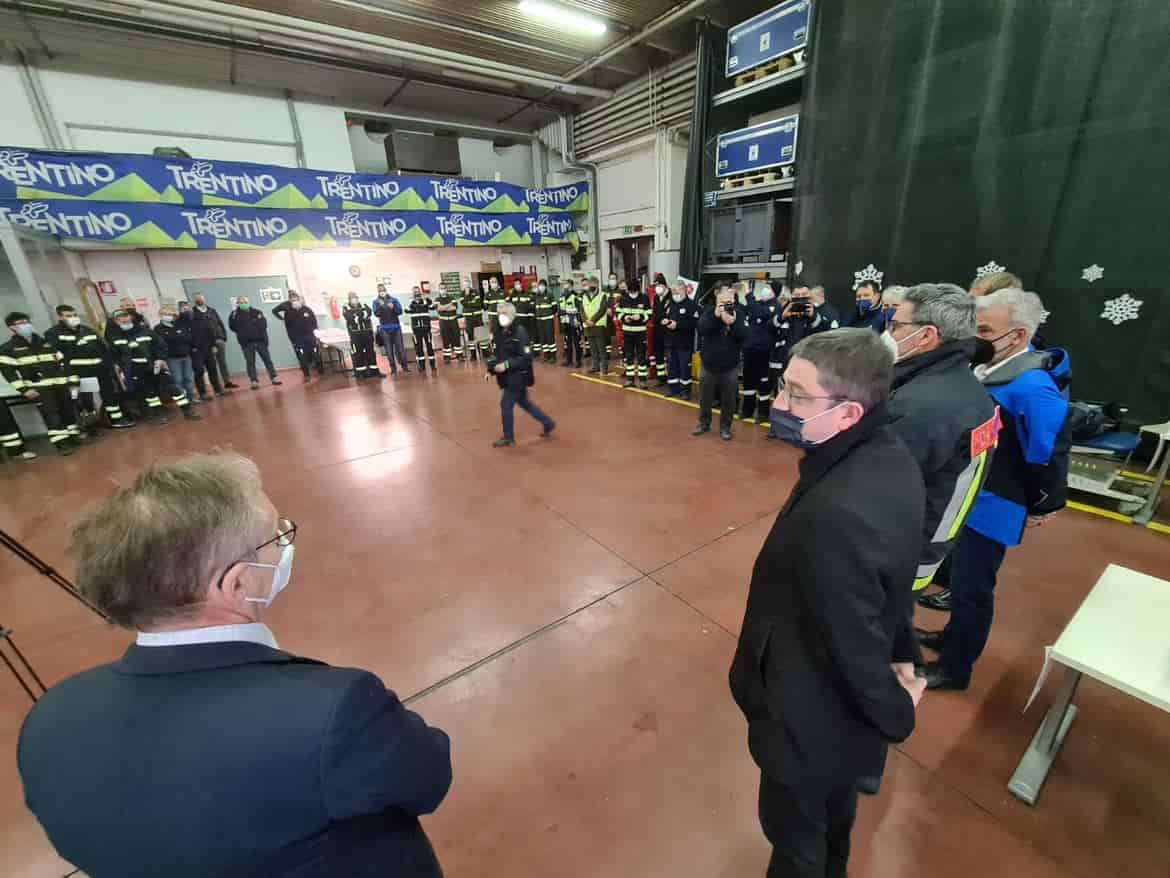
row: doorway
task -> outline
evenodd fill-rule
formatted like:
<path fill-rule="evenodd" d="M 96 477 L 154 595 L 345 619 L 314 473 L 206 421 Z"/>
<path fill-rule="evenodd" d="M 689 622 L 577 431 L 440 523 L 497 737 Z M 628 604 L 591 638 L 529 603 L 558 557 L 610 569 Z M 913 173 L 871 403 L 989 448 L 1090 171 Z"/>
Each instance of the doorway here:
<path fill-rule="evenodd" d="M 282 322 L 272 315 L 272 308 L 287 299 L 289 285 L 286 275 L 271 276 L 183 279 L 182 283 L 186 300 L 191 301 L 195 295 L 202 294 L 210 307 L 215 308 L 223 320 L 226 329 L 238 296 L 247 296 L 252 307 L 262 310 L 267 322 L 270 355 L 277 369 L 296 367 L 298 362 Z M 229 373 L 236 374 L 245 372 L 245 363 L 242 349 L 229 327 L 226 354 Z M 257 363 L 258 370 L 263 371 L 263 363 Z"/>
<path fill-rule="evenodd" d="M 610 253 L 610 270 L 617 275 L 619 280 L 625 280 L 627 284 L 636 285 L 643 290 L 648 282 L 650 263 L 653 250 L 654 237 L 650 235 L 631 238 L 618 239 L 609 241 Z"/>

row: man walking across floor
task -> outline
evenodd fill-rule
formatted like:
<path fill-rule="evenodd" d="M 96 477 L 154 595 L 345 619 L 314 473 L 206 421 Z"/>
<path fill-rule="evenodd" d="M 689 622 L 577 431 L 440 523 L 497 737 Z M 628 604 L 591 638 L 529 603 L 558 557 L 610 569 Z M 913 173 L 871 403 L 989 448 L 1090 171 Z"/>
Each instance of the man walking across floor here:
<path fill-rule="evenodd" d="M 252 390 L 257 390 L 259 386 L 255 360 L 258 354 L 266 368 L 273 386 L 282 384 L 269 353 L 269 343 L 266 320 L 262 312 L 252 307 L 247 297 L 240 295 L 237 299 L 236 309 L 229 315 L 229 326 L 236 335 L 244 355 L 246 368 Z"/>
<path fill-rule="evenodd" d="M 803 450 L 798 481 L 768 535 L 754 565 L 738 646 L 729 675 L 732 694 L 747 720 L 749 750 L 760 769 L 759 814 L 764 833 L 773 846 L 767 878 L 845 878 L 860 779 L 881 775 L 888 745 L 905 740 L 914 730 L 916 707 L 926 684 L 913 673 L 913 641 L 909 620 L 912 581 L 920 547 L 925 492 L 916 462 L 885 421 L 893 361 L 879 336 L 868 330 L 836 330 L 806 338 L 794 351 L 772 415 L 783 440 Z"/>
<path fill-rule="evenodd" d="M 1027 528 L 1042 526 L 1051 515 L 1064 507 L 1067 496 L 1067 454 L 1060 441 L 1068 415 L 1067 399 L 1057 383 L 1065 384 L 1069 358 L 1062 349 L 1038 351 L 1031 348 L 1032 337 L 1044 318 L 1044 305 L 1036 294 L 1009 287 L 976 299 L 977 335 L 994 346 L 992 361 L 975 367 L 974 373 L 999 407 L 998 444 L 987 476 L 953 548 L 950 560 L 951 619 L 943 631 L 918 631 L 920 645 L 940 653 L 938 661 L 926 665 L 926 679 L 930 689 L 966 690 L 974 667 L 988 640 L 994 616 L 994 588 L 1007 548 L 1020 544 Z"/>
<path fill-rule="evenodd" d="M 78 409 L 90 413 L 95 419 L 99 418 L 93 393 L 80 388 L 80 382 L 87 378 L 97 380 L 102 409 L 111 428 L 125 428 L 134 426 L 134 422 L 122 408 L 123 391 L 115 375 L 110 351 L 94 329 L 84 324 L 71 305 L 59 305 L 56 309 L 59 323 L 45 332 L 45 340 L 64 356 L 70 375 L 79 378 Z"/>
<path fill-rule="evenodd" d="M 371 308 L 361 302 L 356 291 L 350 291 L 343 313 L 351 344 L 351 361 L 356 379 L 361 380 L 370 377 L 387 377 L 379 370 L 375 352 Z"/>
<path fill-rule="evenodd" d="M 547 438 L 555 428 L 555 424 L 528 396 L 528 388 L 534 385 L 535 377 L 532 365 L 532 351 L 526 330 L 518 323 L 515 304 L 503 301 L 498 307 L 497 318 L 498 327 L 494 341 L 495 355 L 486 362 L 489 370 L 485 377 L 495 376 L 498 385 L 502 390 L 501 401 L 502 437 L 493 443 L 493 447 L 506 447 L 514 445 L 514 408 L 518 405 L 543 426 L 542 438 Z"/>
<path fill-rule="evenodd" d="M 401 320 L 404 310 L 398 299 L 389 292 L 384 284 L 378 284 L 376 297 L 371 308 L 378 321 L 378 336 L 384 348 L 391 375 L 397 374 L 400 365 L 405 374 L 411 371 L 406 357 Z"/>
<path fill-rule="evenodd" d="M 591 353 L 591 374 L 608 374 L 609 353 L 608 348 L 609 292 L 598 289 L 594 281 L 586 279 L 580 301 L 582 323 Z"/>
<path fill-rule="evenodd" d="M 421 287 L 415 285 L 412 289 L 412 300 L 407 308 L 411 323 L 417 365 L 420 372 L 424 372 L 428 363 L 433 371 L 437 371 L 437 367 L 431 330 L 431 321 L 434 308 L 432 300 L 424 295 Z"/>
<path fill-rule="evenodd" d="M 664 351 L 667 361 L 667 396 L 689 399 L 692 380 L 692 361 L 695 333 L 700 311 L 694 300 L 687 295 L 687 285 L 681 280 L 677 280 L 671 292 L 670 300 L 666 305 L 660 325 L 664 332 Z"/>
<path fill-rule="evenodd" d="M 714 305 L 706 310 L 698 322 L 698 333 L 701 340 L 701 377 L 699 422 L 692 435 L 698 436 L 709 432 L 714 401 L 718 400 L 720 408 L 720 436 L 725 442 L 732 439 L 731 429 L 736 407 L 738 379 L 738 370 L 743 342 L 748 338 L 749 332 L 744 307 L 736 301 L 735 292 L 729 288 L 723 288 L 718 293 Z"/>
<path fill-rule="evenodd" d="M 636 288 L 628 287 L 622 294 L 617 309 L 617 316 L 621 326 L 623 341 L 622 349 L 625 373 L 625 386 L 632 387 L 636 383 L 643 388 L 647 387 L 649 371 L 647 360 L 646 331 L 652 315 L 651 304 L 648 296 Z"/>
<path fill-rule="evenodd" d="M 305 383 L 311 381 L 310 368 L 315 365 L 319 375 L 324 375 L 324 364 L 320 356 L 315 332 L 318 327 L 317 317 L 313 311 L 301 298 L 296 290 L 289 290 L 288 299 L 274 308 L 271 313 L 284 323 L 286 331 L 300 365 Z"/>
<path fill-rule="evenodd" d="M 79 445 L 80 433 L 73 393 L 78 387 L 79 379 L 69 374 L 64 356 L 35 331 L 28 315 L 21 312 L 12 312 L 7 315 L 5 321 L 11 337 L 0 347 L 0 373 L 16 392 L 36 404 L 42 416 L 50 441 L 59 454 L 67 456 L 73 453 Z M 10 436 L 12 431 L 5 428 L 4 436 Z"/>

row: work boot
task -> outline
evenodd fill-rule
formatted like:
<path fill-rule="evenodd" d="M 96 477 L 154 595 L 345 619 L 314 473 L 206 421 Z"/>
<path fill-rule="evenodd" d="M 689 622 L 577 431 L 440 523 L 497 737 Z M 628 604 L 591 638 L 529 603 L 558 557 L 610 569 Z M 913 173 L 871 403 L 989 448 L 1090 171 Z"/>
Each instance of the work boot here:
<path fill-rule="evenodd" d="M 203 420 L 202 417 L 189 406 L 185 406 L 181 408 L 182 416 L 189 421 L 199 421 Z"/>
<path fill-rule="evenodd" d="M 70 456 L 75 452 L 76 448 L 68 439 L 55 443 L 55 447 L 59 456 Z"/>
<path fill-rule="evenodd" d="M 720 432 L 720 438 L 724 441 L 731 441 L 733 437 L 730 429 L 723 428 Z"/>
<path fill-rule="evenodd" d="M 627 376 L 625 379 L 623 386 L 626 387 L 635 387 L 635 381 L 633 377 Z"/>
<path fill-rule="evenodd" d="M 270 380 L 271 384 L 278 386 L 283 384 L 282 380 L 276 376 L 272 376 Z"/>
<path fill-rule="evenodd" d="M 205 392 L 199 393 L 198 400 L 201 402 L 211 402 L 214 398 L 212 395 Z M 221 393 L 216 395 L 222 395 L 222 391 Z"/>
<path fill-rule="evenodd" d="M 493 447 L 496 448 L 509 447 L 515 444 L 513 439 L 502 437 L 493 442 Z"/>
<path fill-rule="evenodd" d="M 227 389 L 238 389 L 239 385 L 229 380 L 230 381 L 225 382 L 223 386 Z"/>
<path fill-rule="evenodd" d="M 20 452 L 18 456 L 24 460 L 29 460 L 36 459 L 38 455 L 34 452 L 29 450 L 25 450 Z"/>
<path fill-rule="evenodd" d="M 253 390 L 257 390 L 260 386 L 258 382 L 253 380 L 250 384 L 250 388 Z"/>
<path fill-rule="evenodd" d="M 699 424 L 692 432 L 691 436 L 700 436 L 705 434 L 710 431 L 710 427 Z"/>

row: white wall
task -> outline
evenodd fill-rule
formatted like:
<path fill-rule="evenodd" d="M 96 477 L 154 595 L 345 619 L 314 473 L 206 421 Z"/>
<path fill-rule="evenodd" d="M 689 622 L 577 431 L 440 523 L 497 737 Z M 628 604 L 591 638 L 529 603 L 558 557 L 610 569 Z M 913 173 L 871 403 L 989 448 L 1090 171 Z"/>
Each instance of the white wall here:
<path fill-rule="evenodd" d="M 206 85 L 145 81 L 130 73 L 78 71 L 41 66 L 33 71 L 42 86 L 59 137 L 67 148 L 148 154 L 155 146 L 179 146 L 198 158 L 296 165 L 295 135 L 285 95 Z M 352 172 L 353 164 L 343 111 L 326 103 L 294 99 L 307 167 Z M 5 123 L 0 140 L 9 145 L 43 147 L 46 143 L 36 126 L 30 104 L 15 67 L 0 66 L 0 117 Z"/>

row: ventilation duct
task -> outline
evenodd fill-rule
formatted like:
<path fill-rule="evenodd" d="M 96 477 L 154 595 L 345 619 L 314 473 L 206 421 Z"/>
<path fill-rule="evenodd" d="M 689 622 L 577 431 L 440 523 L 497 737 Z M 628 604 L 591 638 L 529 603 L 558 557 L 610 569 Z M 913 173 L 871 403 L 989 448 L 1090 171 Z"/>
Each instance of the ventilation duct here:
<path fill-rule="evenodd" d="M 438 174 L 459 176 L 462 172 L 459 150 L 458 137 L 453 134 L 429 133 L 393 130 L 389 133 L 384 142 L 388 167 L 391 172 Z"/>

